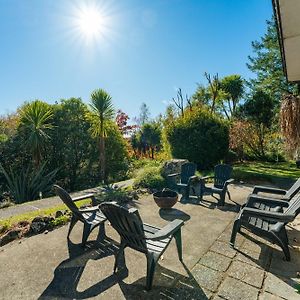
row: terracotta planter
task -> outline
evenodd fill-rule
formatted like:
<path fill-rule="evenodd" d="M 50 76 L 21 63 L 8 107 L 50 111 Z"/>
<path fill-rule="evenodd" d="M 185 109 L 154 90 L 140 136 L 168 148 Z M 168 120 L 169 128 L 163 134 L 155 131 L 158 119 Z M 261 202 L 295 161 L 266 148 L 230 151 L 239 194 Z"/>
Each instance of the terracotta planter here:
<path fill-rule="evenodd" d="M 178 199 L 178 195 L 177 192 L 171 190 L 165 189 L 164 190 L 157 192 L 153 194 L 153 197 L 157 205 L 161 208 L 169 208 L 173 207 L 176 203 Z"/>

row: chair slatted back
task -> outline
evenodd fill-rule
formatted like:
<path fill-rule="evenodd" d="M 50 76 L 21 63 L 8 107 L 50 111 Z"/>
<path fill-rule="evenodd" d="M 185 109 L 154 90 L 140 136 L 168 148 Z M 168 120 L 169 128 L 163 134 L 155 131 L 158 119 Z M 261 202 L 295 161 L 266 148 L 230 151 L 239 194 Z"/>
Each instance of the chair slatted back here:
<path fill-rule="evenodd" d="M 299 178 L 288 191 L 286 194 L 287 195 L 284 195 L 283 199 L 287 199 L 289 200 L 294 196 L 300 191 L 300 178 Z"/>
<path fill-rule="evenodd" d="M 130 247 L 138 251 L 146 253 L 147 251 L 145 236 L 143 225 L 141 218 L 137 209 L 133 208 L 128 209 L 119 205 L 115 203 L 109 202 L 105 202 L 100 205 L 100 209 L 107 218 L 111 224 L 114 229 L 118 232 L 121 237 L 122 241 L 126 243 Z"/>
<path fill-rule="evenodd" d="M 297 216 L 300 212 L 300 193 L 296 195 L 290 200 L 289 205 L 284 212 L 284 213 L 289 214 L 295 214 Z"/>
<path fill-rule="evenodd" d="M 196 164 L 192 163 L 188 162 L 190 163 L 184 163 L 181 167 L 181 183 L 187 184 L 190 177 L 195 175 L 196 169 Z"/>
<path fill-rule="evenodd" d="M 68 192 L 64 190 L 64 189 L 57 185 L 54 185 L 53 188 L 54 191 L 57 196 L 59 196 L 64 203 L 72 212 L 74 214 L 80 218 L 81 219 L 83 219 L 82 215 L 79 211 L 78 207 L 76 206 Z"/>
<path fill-rule="evenodd" d="M 223 188 L 225 183 L 228 179 L 230 179 L 232 172 L 232 168 L 230 165 L 224 164 L 218 164 L 220 165 L 216 165 L 214 169 L 214 186 L 218 188 Z"/>

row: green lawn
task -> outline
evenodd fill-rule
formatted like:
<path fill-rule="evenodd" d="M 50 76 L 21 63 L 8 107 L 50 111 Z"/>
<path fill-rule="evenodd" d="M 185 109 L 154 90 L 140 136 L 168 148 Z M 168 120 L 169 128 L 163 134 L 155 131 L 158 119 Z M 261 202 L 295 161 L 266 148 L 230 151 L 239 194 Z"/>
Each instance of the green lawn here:
<path fill-rule="evenodd" d="M 244 162 L 246 163 L 241 163 L 234 165 L 234 169 L 233 174 L 234 178 L 238 180 L 249 181 L 269 181 L 275 183 L 278 181 L 286 181 L 286 182 L 295 180 L 300 177 L 300 169 L 297 168 L 294 162 L 281 162 L 277 163 L 263 162 Z"/>

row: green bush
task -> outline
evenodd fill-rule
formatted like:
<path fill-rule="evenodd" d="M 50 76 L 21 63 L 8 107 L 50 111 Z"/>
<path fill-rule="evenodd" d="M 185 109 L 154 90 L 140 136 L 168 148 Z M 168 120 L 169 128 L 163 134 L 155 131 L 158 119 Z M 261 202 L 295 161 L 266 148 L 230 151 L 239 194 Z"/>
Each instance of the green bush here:
<path fill-rule="evenodd" d="M 196 109 L 192 111 L 186 111 L 185 116 L 178 118 L 166 126 L 166 136 L 169 143 L 172 156 L 176 158 L 189 159 L 187 160 L 197 163 L 199 169 L 207 169 L 213 166 L 225 157 L 228 152 L 229 144 L 229 128 L 227 123 L 218 117 L 203 109 Z"/>
<path fill-rule="evenodd" d="M 162 177 L 161 172 L 161 167 L 146 167 L 148 168 L 141 169 L 138 173 L 133 185 L 134 188 L 142 188 L 157 189 L 161 189 L 165 187 L 166 185 L 165 179 Z"/>

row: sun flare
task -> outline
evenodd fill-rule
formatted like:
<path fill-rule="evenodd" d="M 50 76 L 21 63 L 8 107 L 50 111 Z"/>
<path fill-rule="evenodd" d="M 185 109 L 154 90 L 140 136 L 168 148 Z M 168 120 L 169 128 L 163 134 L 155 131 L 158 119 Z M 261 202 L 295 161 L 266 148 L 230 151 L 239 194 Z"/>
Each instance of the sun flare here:
<path fill-rule="evenodd" d="M 90 7 L 86 7 L 79 12 L 78 19 L 78 26 L 82 34 L 86 36 L 87 37 L 95 37 L 101 34 L 101 30 L 103 30 L 104 24 L 104 17 L 102 16 L 100 11 L 96 8 Z"/>

